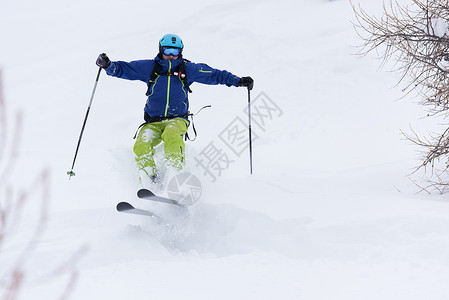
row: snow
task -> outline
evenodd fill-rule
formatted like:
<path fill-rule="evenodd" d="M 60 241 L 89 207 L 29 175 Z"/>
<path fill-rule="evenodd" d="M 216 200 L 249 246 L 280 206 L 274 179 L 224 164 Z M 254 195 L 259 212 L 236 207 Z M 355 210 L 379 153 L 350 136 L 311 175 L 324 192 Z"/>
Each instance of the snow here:
<path fill-rule="evenodd" d="M 359 41 L 351 23 L 354 19 L 351 5 L 346 1 L 305 0 L 177 1 L 156 4 L 146 1 L 21 1 L 3 0 L 0 4 L 0 59 L 7 113 L 8 137 L 0 143 L 13 152 L 14 135 L 20 137 L 17 159 L 6 180 L 0 183 L 0 208 L 19 198 L 22 192 L 29 192 L 16 220 L 8 223 L 8 233 L 0 249 L 0 295 L 6 295 L 10 271 L 19 265 L 26 273 L 17 299 L 57 299 L 68 282 L 74 282 L 70 299 L 358 299 L 447 299 L 449 295 L 449 203 L 446 195 L 418 193 L 419 189 L 407 177 L 419 163 L 419 152 L 399 134 L 411 126 L 421 132 L 437 130 L 436 120 L 422 119 L 425 113 L 412 96 L 400 99 L 403 94 L 395 85 L 400 75 L 377 69 L 380 61 L 371 56 L 361 58 L 355 55 Z M 141 121 L 146 89 L 144 83 L 121 80 L 101 74 L 74 171 L 78 174 L 69 181 L 66 173 L 70 168 L 97 71 L 94 61 L 99 53 L 106 52 L 112 60 L 130 60 L 155 57 L 159 37 L 170 32 L 179 34 L 184 40 L 186 58 L 256 79 L 251 101 L 272 101 L 278 109 L 263 127 L 254 123 L 254 175 L 249 175 L 248 150 L 238 156 L 227 148 L 220 136 L 235 121 L 246 121 L 247 94 L 245 89 L 193 84 L 190 99 L 192 112 L 212 104 L 194 119 L 200 135 L 196 141 L 187 143 L 187 170 L 199 178 L 203 189 L 200 201 L 186 212 L 170 206 L 137 199 L 135 193 L 139 187 L 132 155 L 133 135 Z M 227 153 L 233 162 L 214 181 L 196 161 L 211 143 Z M 115 211 L 115 204 L 126 200 L 137 207 L 154 211 L 167 220 L 160 224 L 148 217 L 122 214 Z M 372 14 L 381 14 L 381 4 L 375 1 L 361 0 L 356 3 Z M 47 218 L 35 241 L 30 242 L 43 213 Z M 21 136 L 14 132 L 17 112 L 22 114 Z M 50 191 L 48 208 L 45 193 L 46 185 Z M 0 166 L 3 173 L 6 163 L 4 159 Z"/>

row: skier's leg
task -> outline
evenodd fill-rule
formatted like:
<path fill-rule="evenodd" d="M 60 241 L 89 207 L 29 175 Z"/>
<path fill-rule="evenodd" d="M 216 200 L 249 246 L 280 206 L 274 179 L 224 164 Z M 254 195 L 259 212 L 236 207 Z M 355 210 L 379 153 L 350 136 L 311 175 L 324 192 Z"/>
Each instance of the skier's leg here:
<path fill-rule="evenodd" d="M 143 126 L 139 132 L 134 145 L 133 150 L 135 154 L 135 160 L 137 164 L 139 170 L 144 172 L 150 177 L 156 175 L 156 165 L 154 159 L 155 147 L 162 141 L 161 137 L 162 131 L 162 126 L 160 122 L 155 122 L 153 123 L 149 123 Z"/>
<path fill-rule="evenodd" d="M 164 130 L 162 134 L 162 139 L 164 142 L 164 149 L 168 164 L 178 169 L 182 168 L 185 162 L 185 145 L 183 139 L 183 135 L 187 132 L 188 126 L 188 121 L 182 118 L 169 119 L 171 120 L 165 121 L 166 125 Z"/>

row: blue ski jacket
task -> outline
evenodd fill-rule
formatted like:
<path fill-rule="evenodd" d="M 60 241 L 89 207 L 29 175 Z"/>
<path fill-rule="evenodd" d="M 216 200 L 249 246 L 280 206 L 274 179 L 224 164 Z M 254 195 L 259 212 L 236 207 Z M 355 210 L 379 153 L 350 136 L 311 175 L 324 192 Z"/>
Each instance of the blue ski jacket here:
<path fill-rule="evenodd" d="M 160 117 L 164 118 L 175 117 L 183 117 L 189 110 L 188 92 L 187 88 L 178 76 L 163 75 L 159 75 L 151 86 L 144 110 L 151 117 Z M 182 55 L 176 60 L 164 60 L 157 56 L 154 59 L 140 60 L 129 62 L 118 61 L 112 62 L 106 70 L 107 75 L 130 80 L 140 80 L 148 84 L 155 63 L 160 63 L 162 67 L 160 74 L 165 74 L 178 71 L 179 66 L 182 60 Z M 214 69 L 203 63 L 194 63 L 185 61 L 185 71 L 189 86 L 194 82 L 212 85 L 223 84 L 229 86 L 237 86 L 240 78 L 225 70 Z"/>

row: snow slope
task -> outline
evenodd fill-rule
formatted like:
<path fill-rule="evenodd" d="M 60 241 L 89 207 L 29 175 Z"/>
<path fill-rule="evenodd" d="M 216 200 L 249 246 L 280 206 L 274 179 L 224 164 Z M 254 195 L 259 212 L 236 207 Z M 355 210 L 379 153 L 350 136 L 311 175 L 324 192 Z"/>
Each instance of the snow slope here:
<path fill-rule="evenodd" d="M 418 189 L 406 176 L 418 163 L 417 150 L 401 138 L 400 129 L 407 130 L 410 125 L 423 131 L 434 128 L 414 99 L 398 99 L 403 95 L 394 87 L 399 75 L 377 70 L 379 62 L 372 57 L 361 58 L 354 55 L 359 42 L 352 27 L 353 13 L 348 1 L 303 0 L 175 1 L 162 4 L 145 1 L 22 1 L 3 0 L 0 4 L 0 62 L 3 72 L 9 134 L 3 143 L 12 149 L 16 114 L 21 111 L 23 119 L 18 159 L 2 186 L 0 203 L 4 208 L 9 199 L 18 199 L 22 191 L 31 191 L 17 221 L 9 225 L 10 233 L 0 247 L 0 295 L 5 295 L 10 272 L 19 260 L 26 275 L 18 299 L 57 299 L 74 270 L 76 280 L 70 299 L 385 299 L 447 299 L 449 295 L 449 205 L 445 195 L 416 194 Z M 273 116 L 260 126 L 260 115 L 255 117 L 254 174 L 250 176 L 247 150 L 236 156 L 220 138 L 230 125 L 246 118 L 247 93 L 245 89 L 193 84 L 190 99 L 192 112 L 210 103 L 212 107 L 194 118 L 200 135 L 196 141 L 187 144 L 187 170 L 200 178 L 203 189 L 201 200 L 186 213 L 167 206 L 138 200 L 134 193 L 139 188 L 132 156 L 132 137 L 141 120 L 146 88 L 144 83 L 125 81 L 101 75 L 75 168 L 77 175 L 69 181 L 67 176 L 97 71 L 94 61 L 99 53 L 106 52 L 112 60 L 130 60 L 155 57 L 158 38 L 171 31 L 184 38 L 186 58 L 256 79 L 251 100 L 274 104 Z M 233 162 L 214 179 L 196 162 L 211 143 L 221 149 Z M 168 222 L 160 224 L 150 218 L 117 213 L 114 207 L 121 200 L 162 214 Z M 24 258 L 20 255 L 37 227 L 42 211 L 48 212 L 48 220 Z M 381 12 L 381 3 L 356 1 L 373 14 Z M 47 209 L 45 189 L 49 185 L 51 201 Z M 41 178 L 42 170 L 48 170 L 50 176 Z"/>

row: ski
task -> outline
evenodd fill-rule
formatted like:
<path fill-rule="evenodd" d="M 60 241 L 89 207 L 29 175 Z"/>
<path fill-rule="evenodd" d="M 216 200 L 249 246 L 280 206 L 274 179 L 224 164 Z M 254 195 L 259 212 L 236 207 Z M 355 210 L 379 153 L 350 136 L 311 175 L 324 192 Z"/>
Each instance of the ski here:
<path fill-rule="evenodd" d="M 143 215 L 158 218 L 156 219 L 161 219 L 159 216 L 149 211 L 136 208 L 134 206 L 127 202 L 119 202 L 116 207 L 117 211 L 125 213 L 135 214 L 139 215 Z"/>
<path fill-rule="evenodd" d="M 163 197 L 158 196 L 154 194 L 154 193 L 147 189 L 141 189 L 137 192 L 137 196 L 142 199 L 154 201 L 164 203 L 170 204 L 182 207 L 186 207 L 184 205 L 175 200 Z"/>

